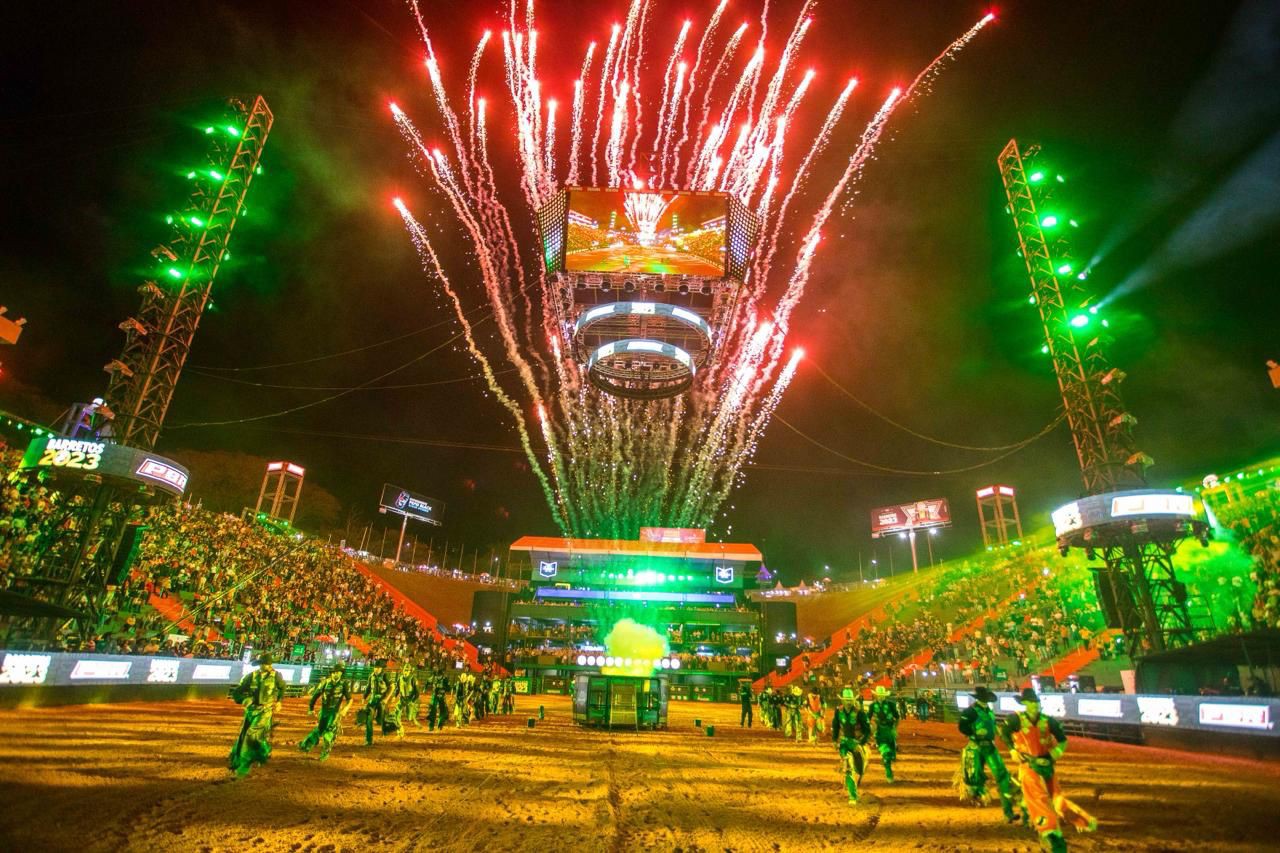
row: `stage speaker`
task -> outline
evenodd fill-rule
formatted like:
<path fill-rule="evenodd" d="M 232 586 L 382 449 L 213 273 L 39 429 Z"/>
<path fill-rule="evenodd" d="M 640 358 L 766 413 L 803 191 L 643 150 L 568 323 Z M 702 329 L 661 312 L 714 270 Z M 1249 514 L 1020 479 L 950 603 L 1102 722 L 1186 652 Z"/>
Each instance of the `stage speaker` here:
<path fill-rule="evenodd" d="M 1095 586 L 1097 597 L 1105 618 L 1107 627 L 1122 630 L 1141 624 L 1141 620 L 1128 574 L 1122 569 L 1099 568 L 1094 570 Z"/>
<path fill-rule="evenodd" d="M 493 649 L 495 655 L 499 660 L 505 652 L 508 624 L 508 607 L 509 593 L 495 590 L 478 590 L 473 593 L 472 620 L 475 624 L 476 634 L 473 644 L 486 645 Z"/>
<path fill-rule="evenodd" d="M 133 563 L 137 556 L 143 533 L 150 527 L 141 523 L 130 523 L 125 527 L 120 544 L 116 552 L 107 577 L 107 584 L 119 586 L 126 579 Z"/>
<path fill-rule="evenodd" d="M 763 616 L 763 655 L 766 660 L 776 657 L 794 655 L 798 640 L 796 603 L 789 601 L 774 602 L 768 601 L 762 604 Z"/>

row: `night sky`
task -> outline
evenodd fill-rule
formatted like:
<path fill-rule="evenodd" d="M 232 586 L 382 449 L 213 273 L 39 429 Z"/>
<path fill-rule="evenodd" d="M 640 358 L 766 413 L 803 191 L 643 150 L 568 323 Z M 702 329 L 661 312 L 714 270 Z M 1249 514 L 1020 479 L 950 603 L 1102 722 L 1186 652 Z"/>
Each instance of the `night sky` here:
<path fill-rule="evenodd" d="M 203 142 L 198 131 L 226 95 L 264 93 L 276 118 L 257 179 L 168 418 L 160 449 L 234 450 L 295 460 L 345 504 L 370 512 L 386 479 L 445 500 L 448 536 L 484 547 L 555 528 L 504 415 L 461 350 L 443 343 L 457 331 L 388 201 L 398 192 L 430 223 L 445 211 L 414 170 L 385 107 L 392 97 L 429 133 L 437 132 L 413 16 L 399 2 L 102 2 L 5 11 L 1 31 L 0 303 L 29 321 L 18 348 L 1 353 L 0 406 L 37 417 L 105 391 L 104 364 L 118 354 L 150 249 L 164 238 L 163 216 L 185 199 L 184 173 Z M 1267 382 L 1265 359 L 1279 358 L 1280 178 L 1280 13 L 1274 3 L 1010 3 L 925 96 L 897 116 L 841 222 L 829 226 L 805 303 L 792 322 L 792 339 L 848 391 L 913 430 L 960 444 L 1001 445 L 1032 435 L 1055 417 L 1058 397 L 1005 206 L 994 157 L 1010 136 L 1043 143 L 1081 225 L 1075 244 L 1081 256 L 1098 255 L 1092 286 L 1120 293 L 1109 305 L 1139 446 L 1156 459 L 1152 484 L 1171 484 L 1280 450 L 1280 394 Z M 941 477 L 880 475 L 817 449 L 775 421 L 729 514 L 735 539 L 755 542 L 788 582 L 819 574 L 825 563 L 843 577 L 872 555 L 868 515 L 873 506 L 940 495 L 951 500 L 957 525 L 936 539 L 943 556 L 958 556 L 978 544 L 973 488 L 999 481 L 1019 487 L 1024 518 L 1035 524 L 1081 488 L 1065 426 L 1017 454 L 978 471 Z M 846 151 L 889 88 L 904 83 L 987 10 L 975 2 L 831 2 L 820 4 L 803 55 L 817 70 L 810 122 L 854 73 L 862 81 L 833 152 Z M 778 412 L 802 431 L 852 458 L 912 471 L 961 468 L 992 457 L 924 443 L 872 416 L 804 364 Z M 586 41 L 606 36 L 623 3 L 543 2 L 539 23 L 543 85 L 567 104 Z M 423 3 L 447 84 L 459 95 L 466 62 L 481 30 L 501 27 L 498 3 Z M 703 21 L 715 3 L 658 0 L 649 58 L 662 64 L 681 20 Z M 180 425 L 254 418 L 318 400 L 408 363 L 381 383 L 414 387 L 360 392 L 281 416 L 205 428 Z M 398 337 L 397 341 L 346 355 L 266 370 L 216 371 L 311 359 Z M 491 114 L 493 138 L 509 137 L 509 112 Z M 837 159 L 828 158 L 812 186 L 830 186 Z M 791 26 L 789 14 L 774 16 L 770 44 Z M 456 279 L 467 260 L 445 248 Z M 505 106 L 496 76 L 486 89 Z M 733 0 L 739 18 L 757 6 Z"/>

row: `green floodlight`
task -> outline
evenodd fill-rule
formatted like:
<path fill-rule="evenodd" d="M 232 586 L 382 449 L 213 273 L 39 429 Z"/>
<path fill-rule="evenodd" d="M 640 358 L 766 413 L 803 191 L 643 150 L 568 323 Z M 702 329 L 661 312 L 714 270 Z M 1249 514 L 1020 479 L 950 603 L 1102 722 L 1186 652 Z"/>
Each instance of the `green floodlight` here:
<path fill-rule="evenodd" d="M 193 170 L 194 171 L 189 171 L 186 176 L 188 180 L 192 179 L 195 179 L 197 173 Z"/>
<path fill-rule="evenodd" d="M 1041 219 L 1041 226 L 1045 228 L 1052 228 L 1058 225 L 1059 219 L 1055 214 L 1048 214 Z"/>
<path fill-rule="evenodd" d="M 189 216 L 189 222 L 194 226 L 200 228 L 204 227 L 205 223 L 201 218 L 194 216 Z"/>
<path fill-rule="evenodd" d="M 1090 314 L 1097 314 L 1099 310 L 1099 306 L 1095 305 L 1090 306 L 1088 310 Z"/>
<path fill-rule="evenodd" d="M 1065 183 L 1065 179 L 1063 175 L 1057 173 L 1056 178 L 1057 182 L 1061 183 Z"/>
<path fill-rule="evenodd" d="M 203 132 L 207 135 L 210 135 L 214 133 L 214 126 L 206 126 Z"/>
<path fill-rule="evenodd" d="M 1036 303 L 1036 298 L 1034 294 L 1029 297 L 1029 304 L 1035 305 Z"/>
<path fill-rule="evenodd" d="M 1090 321 L 1090 316 L 1084 313 L 1073 315 L 1069 322 L 1072 327 L 1077 328 L 1082 328 L 1088 325 Z"/>
<path fill-rule="evenodd" d="M 1072 271 L 1072 267 L 1070 263 L 1064 263 L 1058 266 L 1057 271 L 1060 275 L 1069 275 Z"/>
<path fill-rule="evenodd" d="M 1079 228 L 1079 222 L 1073 218 L 1068 220 L 1070 226 L 1074 228 Z"/>
<path fill-rule="evenodd" d="M 174 224 L 174 217 L 171 215 L 166 215 L 165 220 L 166 224 Z"/>
<path fill-rule="evenodd" d="M 1048 354 L 1049 352 L 1049 348 L 1048 344 L 1044 344 L 1043 346 L 1042 344 L 1041 350 L 1040 350 L 1042 354 Z"/>
<path fill-rule="evenodd" d="M 220 172 L 216 170 L 210 170 L 209 174 L 214 180 L 221 181 L 224 179 L 224 175 Z"/>
<path fill-rule="evenodd" d="M 225 126 L 226 131 L 230 136 L 238 138 L 241 134 L 241 131 L 236 127 L 232 125 Z"/>
<path fill-rule="evenodd" d="M 169 267 L 166 272 L 172 279 L 179 280 L 183 278 L 183 274 L 180 270 L 175 267 Z"/>
<path fill-rule="evenodd" d="M 1042 171 L 1036 171 L 1029 176 L 1028 179 L 1030 183 L 1037 183 L 1042 182 L 1045 176 Z"/>

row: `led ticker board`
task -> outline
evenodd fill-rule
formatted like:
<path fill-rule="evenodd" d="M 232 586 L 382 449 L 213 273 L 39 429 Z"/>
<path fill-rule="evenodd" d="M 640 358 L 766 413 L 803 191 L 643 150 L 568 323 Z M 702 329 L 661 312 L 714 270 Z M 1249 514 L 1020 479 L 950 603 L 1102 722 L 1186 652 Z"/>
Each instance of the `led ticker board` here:
<path fill-rule="evenodd" d="M 1175 519 L 1180 518 L 1192 519 L 1197 516 L 1194 500 L 1191 495 L 1153 490 L 1144 490 L 1088 496 L 1060 507 L 1051 514 L 1057 536 L 1062 536 L 1084 529 L 1116 522 L 1126 522 L 1140 519 L 1159 518 Z"/>
<path fill-rule="evenodd" d="M 1280 709 L 1280 699 L 1256 697 L 1221 697 L 1137 695 L 1125 694 L 1046 693 L 1040 694 L 1042 712 L 1061 719 L 1086 723 L 1124 724 L 1145 727 L 1224 732 L 1270 737 L 1280 737 L 1276 724 Z M 1015 713 L 1025 710 L 1016 693 L 999 693 L 995 709 L 1000 714 Z M 972 704 L 972 696 L 960 691 L 956 696 L 957 706 L 962 710 Z"/>
<path fill-rule="evenodd" d="M 442 525 L 441 516 L 444 504 L 438 500 L 417 494 L 391 484 L 384 484 L 380 502 L 381 507 L 391 512 L 436 525 Z"/>
<path fill-rule="evenodd" d="M 130 481 L 139 485 L 151 486 L 179 497 L 185 492 L 189 477 L 189 470 L 172 460 L 151 452 L 108 442 L 74 439 L 47 434 L 32 441 L 24 454 L 21 469 L 48 472 L 58 477 L 76 477 L 93 476 L 119 481 Z"/>
<path fill-rule="evenodd" d="M 871 514 L 872 537 L 876 537 L 923 528 L 947 526 L 951 524 L 949 506 L 946 500 L 940 498 L 874 509 Z"/>
<path fill-rule="evenodd" d="M 84 685 L 127 684 L 139 685 L 156 684 L 237 684 L 242 677 L 258 668 L 255 664 L 229 660 L 69 653 L 19 652 L 0 651 L 0 690 L 7 686 L 38 685 L 49 687 Z M 275 668 L 287 685 L 304 685 L 310 683 L 313 667 L 309 665 L 275 664 Z"/>

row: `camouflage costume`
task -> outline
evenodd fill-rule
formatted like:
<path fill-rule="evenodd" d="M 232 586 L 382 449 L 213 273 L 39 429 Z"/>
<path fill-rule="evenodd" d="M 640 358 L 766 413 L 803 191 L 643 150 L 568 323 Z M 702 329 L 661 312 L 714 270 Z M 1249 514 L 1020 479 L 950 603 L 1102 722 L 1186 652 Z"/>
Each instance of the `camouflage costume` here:
<path fill-rule="evenodd" d="M 272 668 L 270 655 L 263 655 L 260 659 L 260 668 L 244 676 L 231 695 L 236 701 L 245 705 L 245 712 L 239 736 L 229 756 L 229 767 L 240 776 L 246 776 L 255 763 L 265 765 L 271 752 L 270 740 L 274 713 L 284 697 L 284 681 L 280 674 Z"/>
<path fill-rule="evenodd" d="M 318 724 L 299 744 L 300 751 L 307 752 L 319 742 L 320 746 L 320 760 L 327 760 L 338 732 L 339 722 L 352 700 L 351 686 L 345 679 L 345 666 L 340 661 L 332 671 L 315 686 L 311 693 L 309 705 L 309 713 L 314 714 L 317 700 L 321 706 Z"/>

